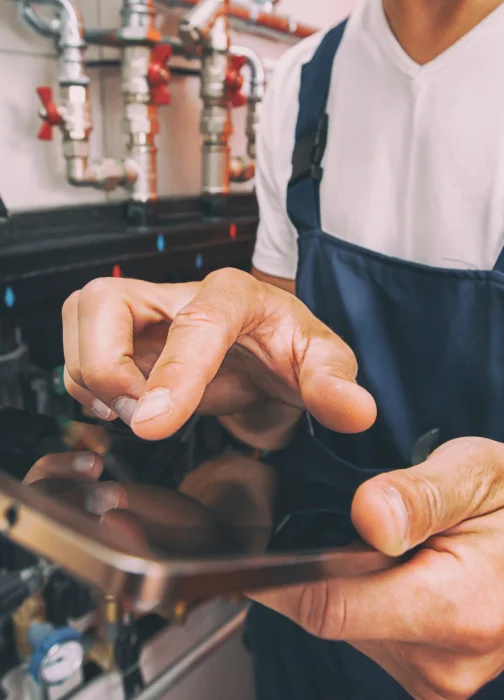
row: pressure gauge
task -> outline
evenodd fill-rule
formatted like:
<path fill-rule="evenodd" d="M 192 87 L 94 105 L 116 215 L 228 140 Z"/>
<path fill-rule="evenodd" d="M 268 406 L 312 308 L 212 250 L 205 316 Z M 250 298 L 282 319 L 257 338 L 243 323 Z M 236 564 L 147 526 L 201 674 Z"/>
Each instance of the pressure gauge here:
<path fill-rule="evenodd" d="M 69 627 L 56 629 L 47 623 L 41 623 L 30 626 L 29 637 L 33 650 L 33 654 L 30 660 L 30 670 L 37 681 L 44 686 L 56 686 L 65 682 L 81 668 L 84 657 L 84 651 L 80 636 L 77 631 Z"/>
<path fill-rule="evenodd" d="M 49 686 L 61 684 L 71 677 L 82 665 L 84 653 L 82 645 L 79 641 L 69 640 L 60 644 L 54 644 L 42 659 L 39 670 L 39 677 L 42 683 Z"/>

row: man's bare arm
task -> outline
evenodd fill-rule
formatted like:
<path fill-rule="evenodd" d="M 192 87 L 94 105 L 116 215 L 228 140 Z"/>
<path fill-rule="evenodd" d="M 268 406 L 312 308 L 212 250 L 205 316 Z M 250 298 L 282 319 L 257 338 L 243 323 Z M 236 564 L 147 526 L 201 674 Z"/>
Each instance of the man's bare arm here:
<path fill-rule="evenodd" d="M 270 284 L 290 293 L 295 294 L 295 281 L 292 279 L 287 279 L 267 274 L 260 271 L 255 268 L 252 268 L 252 275 L 262 282 Z"/>

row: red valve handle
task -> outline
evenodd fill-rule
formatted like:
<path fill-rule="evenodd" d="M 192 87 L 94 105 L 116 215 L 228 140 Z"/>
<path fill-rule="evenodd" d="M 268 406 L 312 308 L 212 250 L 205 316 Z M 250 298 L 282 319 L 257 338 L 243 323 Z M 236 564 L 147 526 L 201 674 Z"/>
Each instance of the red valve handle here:
<path fill-rule="evenodd" d="M 38 133 L 38 138 L 41 140 L 52 140 L 53 134 L 53 126 L 57 126 L 63 124 L 63 119 L 59 112 L 58 108 L 53 101 L 53 96 L 52 87 L 38 87 L 37 92 L 44 108 L 45 113 L 42 117 L 44 123 L 42 125 Z"/>
<path fill-rule="evenodd" d="M 152 52 L 151 59 L 147 74 L 147 78 L 151 89 L 153 101 L 157 106 L 169 105 L 171 102 L 171 94 L 167 86 L 170 79 L 170 75 L 167 64 L 172 54 L 172 47 L 168 45 L 158 44 Z"/>
<path fill-rule="evenodd" d="M 247 99 L 241 91 L 244 81 L 243 77 L 240 72 L 246 62 L 245 56 L 233 55 L 228 58 L 228 69 L 225 82 L 226 86 L 226 97 L 232 105 L 234 107 L 240 107 L 246 104 Z"/>

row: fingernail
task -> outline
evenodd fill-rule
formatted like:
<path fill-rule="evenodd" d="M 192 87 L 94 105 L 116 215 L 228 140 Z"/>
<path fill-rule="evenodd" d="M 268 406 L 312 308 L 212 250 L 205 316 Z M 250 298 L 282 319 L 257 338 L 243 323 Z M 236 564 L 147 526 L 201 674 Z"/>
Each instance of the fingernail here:
<path fill-rule="evenodd" d="M 91 452 L 83 452 L 75 455 L 72 461 L 72 469 L 76 472 L 82 474 L 89 473 L 92 469 L 95 463 L 95 455 Z"/>
<path fill-rule="evenodd" d="M 125 424 L 130 425 L 132 420 L 133 415 L 137 407 L 138 401 L 135 399 L 127 397 L 121 397 L 113 402 L 113 409 Z"/>
<path fill-rule="evenodd" d="M 110 511 L 118 507 L 119 503 L 119 497 L 116 489 L 112 486 L 105 485 L 107 486 L 98 487 L 91 490 L 86 494 L 85 501 L 85 505 L 88 512 L 94 515 L 101 516 Z"/>
<path fill-rule="evenodd" d="M 98 399 L 94 399 L 91 406 L 92 410 L 100 419 L 105 420 L 109 419 L 112 414 L 112 410 L 108 406 Z"/>
<path fill-rule="evenodd" d="M 134 417 L 135 423 L 144 422 L 165 413 L 169 413 L 173 409 L 173 404 L 170 397 L 170 391 L 167 389 L 156 389 L 144 395 L 146 396 L 140 401 Z"/>
<path fill-rule="evenodd" d="M 409 516 L 403 499 L 398 491 L 392 487 L 383 487 L 383 491 L 389 505 L 392 510 L 399 528 L 399 535 L 402 543 L 405 543 L 407 538 L 409 526 Z"/>

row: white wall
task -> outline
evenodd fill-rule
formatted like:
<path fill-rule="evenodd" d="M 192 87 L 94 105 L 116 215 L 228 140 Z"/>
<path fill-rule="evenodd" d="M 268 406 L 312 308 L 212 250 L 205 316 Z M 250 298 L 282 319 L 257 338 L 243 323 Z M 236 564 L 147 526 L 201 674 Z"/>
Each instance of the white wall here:
<path fill-rule="evenodd" d="M 37 86 L 51 85 L 57 94 L 57 66 L 53 45 L 24 27 L 18 18 L 15 0 L 0 0 L 0 194 L 10 210 L 16 210 L 105 201 L 108 195 L 90 189 L 76 190 L 65 183 L 60 134 L 56 133 L 52 143 L 38 141 L 36 137 L 39 128 Z M 199 93 L 198 79 L 174 77 L 171 86 L 174 104 L 161 110 L 161 133 L 158 138 L 159 156 L 159 188 L 161 196 L 198 193 L 200 180 Z M 93 121 L 92 150 L 94 157 L 108 156 L 119 157 L 123 156 L 123 136 L 121 132 L 121 104 L 117 68 L 90 68 Z M 335 23 L 350 11 L 355 0 L 282 0 L 279 11 L 292 16 L 296 19 L 322 28 Z M 87 26 L 111 28 L 118 25 L 121 0 L 78 0 Z M 238 35 L 234 41 L 252 46 L 273 59 L 285 50 L 285 46 Z M 234 147 L 237 152 L 243 151 L 244 110 L 236 110 Z M 113 58 L 118 55 L 114 50 L 91 47 L 88 53 L 88 59 Z M 165 21 L 165 32 L 176 24 L 173 16 Z M 108 196 L 123 198 L 121 191 Z"/>

